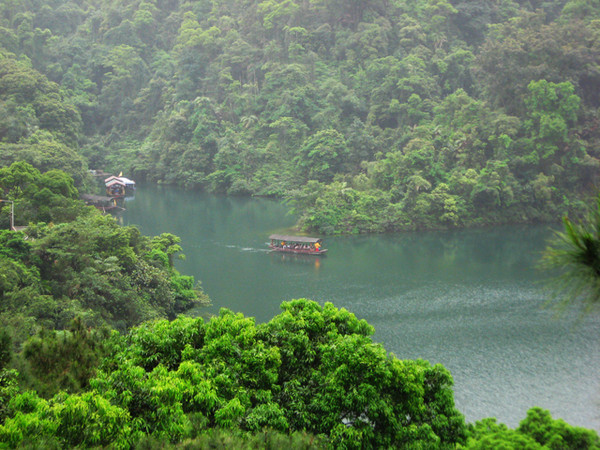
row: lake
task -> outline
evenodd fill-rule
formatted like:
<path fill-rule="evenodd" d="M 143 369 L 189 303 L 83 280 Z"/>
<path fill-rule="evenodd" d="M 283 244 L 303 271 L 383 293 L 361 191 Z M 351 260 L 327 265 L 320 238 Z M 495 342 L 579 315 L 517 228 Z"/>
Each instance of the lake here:
<path fill-rule="evenodd" d="M 214 304 L 205 313 L 217 313 L 223 306 L 265 323 L 280 312 L 280 302 L 296 298 L 305 298 L 346 308 L 375 327 L 374 340 L 403 360 L 420 358 L 446 366 L 454 377 L 456 405 L 469 422 L 492 416 L 514 428 L 532 406 L 540 406 L 573 425 L 600 430 L 600 316 L 571 311 L 558 315 L 546 305 L 542 274 L 534 268 L 552 231 L 548 225 L 517 226 L 442 232 L 426 232 L 325 238 L 328 255 L 320 257 L 272 253 L 267 250 L 268 236 L 273 233 L 287 233 L 295 220 L 280 203 L 266 199 L 220 197 L 168 187 L 141 185 L 134 196 L 126 200 L 126 210 L 117 217 L 124 225 L 137 225 L 145 235 L 155 235 L 166 231 L 180 236 L 186 258 L 176 262 L 178 270 L 199 280 Z"/>

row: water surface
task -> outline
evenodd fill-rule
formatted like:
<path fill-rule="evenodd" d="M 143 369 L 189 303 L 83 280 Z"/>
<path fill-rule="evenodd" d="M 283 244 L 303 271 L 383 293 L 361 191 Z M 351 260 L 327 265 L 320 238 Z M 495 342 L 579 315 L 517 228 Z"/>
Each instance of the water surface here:
<path fill-rule="evenodd" d="M 177 262 L 178 270 L 199 279 L 213 303 L 210 314 L 226 307 L 265 322 L 280 312 L 279 305 L 284 300 L 307 298 L 346 308 L 375 327 L 375 339 L 400 358 L 423 359 L 442 364 L 450 370 L 454 378 L 456 404 L 469 422 L 486 417 L 494 417 L 512 427 L 517 426 L 531 406 L 540 406 L 573 425 L 600 430 L 600 317 L 596 315 L 580 316 L 576 311 L 557 317 L 552 309 L 544 308 L 546 297 L 541 284 L 542 276 L 534 267 L 551 233 L 549 226 L 514 226 L 489 229 L 326 238 L 327 257 L 269 253 L 266 248 L 269 234 L 286 232 L 294 223 L 285 207 L 271 200 L 219 197 L 156 186 L 140 186 L 134 198 L 126 202 L 127 209 L 120 217 L 121 223 L 138 225 L 144 234 L 153 235 L 169 232 L 180 236 L 186 259 Z"/>

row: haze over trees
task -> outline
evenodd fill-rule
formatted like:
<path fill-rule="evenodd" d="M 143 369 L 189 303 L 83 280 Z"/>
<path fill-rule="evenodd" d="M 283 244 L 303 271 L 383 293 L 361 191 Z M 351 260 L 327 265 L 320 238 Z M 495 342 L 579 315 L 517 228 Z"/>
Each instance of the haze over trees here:
<path fill-rule="evenodd" d="M 5 2 L 0 8 L 0 142 L 4 164 L 14 162 L 17 154 L 42 171 L 63 167 L 79 184 L 83 182 L 82 160 L 90 167 L 125 171 L 132 177 L 217 192 L 276 196 L 288 199 L 302 227 L 324 233 L 370 232 L 553 220 L 566 212 L 580 214 L 583 202 L 593 192 L 599 172 L 598 115 L 600 84 L 597 4 L 577 0 L 536 2 L 366 0 L 257 1 L 72 1 Z"/>

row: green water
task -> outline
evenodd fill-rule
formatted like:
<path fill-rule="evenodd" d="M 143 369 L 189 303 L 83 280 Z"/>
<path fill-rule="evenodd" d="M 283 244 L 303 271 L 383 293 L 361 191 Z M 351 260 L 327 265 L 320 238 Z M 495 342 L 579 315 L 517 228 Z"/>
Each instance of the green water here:
<path fill-rule="evenodd" d="M 346 308 L 376 327 L 375 339 L 400 358 L 421 358 L 446 366 L 454 376 L 456 404 L 469 421 L 492 416 L 512 427 L 517 426 L 531 406 L 541 406 L 574 425 L 600 429 L 600 315 L 582 317 L 577 313 L 568 313 L 558 318 L 546 307 L 541 275 L 533 268 L 551 232 L 548 226 L 519 226 L 477 230 L 327 238 L 324 246 L 330 250 L 325 258 L 269 253 L 266 247 L 269 234 L 286 232 L 295 220 L 286 214 L 286 208 L 271 200 L 218 197 L 153 186 L 140 186 L 119 219 L 123 224 L 136 224 L 148 235 L 170 232 L 181 237 L 186 259 L 177 262 L 178 270 L 199 279 L 214 304 L 208 312 L 215 313 L 223 306 L 256 318 L 261 323 L 278 314 L 281 301 L 304 297 Z"/>

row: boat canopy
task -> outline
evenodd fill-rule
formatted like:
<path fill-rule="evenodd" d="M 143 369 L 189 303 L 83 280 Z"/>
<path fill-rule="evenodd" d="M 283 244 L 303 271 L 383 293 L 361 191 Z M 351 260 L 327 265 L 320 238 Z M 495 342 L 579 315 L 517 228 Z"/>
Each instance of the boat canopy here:
<path fill-rule="evenodd" d="M 125 183 L 117 179 L 114 179 L 106 183 L 106 187 L 110 187 L 114 185 L 126 186 L 125 185 Z"/>
<path fill-rule="evenodd" d="M 321 241 L 321 238 L 308 237 L 300 236 L 296 236 L 282 235 L 274 234 L 268 237 L 272 240 L 277 240 L 290 242 L 301 243 L 316 243 Z"/>
<path fill-rule="evenodd" d="M 125 177 L 119 176 L 114 176 L 114 175 L 109 177 L 104 180 L 106 185 L 107 186 L 116 181 L 117 181 L 121 184 L 130 187 L 135 186 L 135 181 L 132 180 Z"/>

